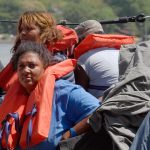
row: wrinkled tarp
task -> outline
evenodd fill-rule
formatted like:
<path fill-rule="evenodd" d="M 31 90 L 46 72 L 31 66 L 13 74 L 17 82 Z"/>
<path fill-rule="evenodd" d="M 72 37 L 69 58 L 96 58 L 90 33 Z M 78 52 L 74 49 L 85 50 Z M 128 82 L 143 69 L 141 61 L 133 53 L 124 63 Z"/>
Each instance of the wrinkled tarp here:
<path fill-rule="evenodd" d="M 137 132 L 132 144 L 130 148 L 130 150 L 150 150 L 150 112 L 149 112 L 144 119 L 140 127 Z"/>
<path fill-rule="evenodd" d="M 112 139 L 115 146 L 111 149 L 120 150 L 128 150 L 139 127 L 145 116 L 150 109 L 150 40 L 142 43 L 131 45 L 122 46 L 120 52 L 119 71 L 120 69 L 119 75 L 120 73 L 119 82 L 114 86 L 107 90 L 104 95 L 104 100 L 101 106 L 94 113 L 90 118 L 89 122 L 95 132 L 99 132 L 101 128 L 102 122 L 104 125 L 104 127 Z"/>
<path fill-rule="evenodd" d="M 104 100 L 102 104 L 92 115 L 89 120 L 89 122 L 95 132 L 91 133 L 84 134 L 67 140 L 61 141 L 59 148 L 61 150 L 100 150 L 98 149 L 105 150 L 128 150 L 139 127 L 145 116 L 150 109 L 150 41 L 149 41 L 138 44 L 122 46 L 120 51 L 119 68 L 119 82 L 113 87 L 107 90 L 104 95 Z"/>

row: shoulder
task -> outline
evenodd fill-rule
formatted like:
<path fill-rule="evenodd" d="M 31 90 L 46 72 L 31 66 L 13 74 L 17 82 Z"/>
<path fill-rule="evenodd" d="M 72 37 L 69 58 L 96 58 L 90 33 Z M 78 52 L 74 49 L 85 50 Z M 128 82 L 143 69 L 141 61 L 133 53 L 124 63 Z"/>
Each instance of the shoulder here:
<path fill-rule="evenodd" d="M 79 85 L 74 84 L 69 82 L 70 81 L 63 80 L 59 79 L 61 80 L 56 81 L 56 83 L 55 87 L 57 91 L 58 94 L 61 95 L 68 95 L 68 96 L 70 100 L 71 101 L 78 102 L 83 103 L 81 102 L 87 103 L 85 102 L 96 103 L 94 102 L 98 103 L 97 102 L 99 103 L 99 100 L 92 95 L 88 92 L 86 91 Z"/>
<path fill-rule="evenodd" d="M 68 91 L 72 91 L 73 90 L 78 89 L 78 90 L 82 88 L 82 87 L 71 82 L 67 80 L 61 79 L 60 79 L 56 81 L 55 84 L 55 90 L 63 91 L 67 91 L 65 92 L 68 93 Z"/>
<path fill-rule="evenodd" d="M 70 99 L 79 101 L 79 100 L 84 101 L 84 100 L 89 101 L 97 101 L 97 100 L 94 96 L 87 92 L 79 85 L 74 84 L 68 81 L 60 79 L 61 80 L 57 80 L 55 84 L 55 92 L 56 90 L 58 94 L 61 95 L 68 95 Z"/>
<path fill-rule="evenodd" d="M 69 81 L 63 80 L 58 80 L 57 82 L 56 80 L 55 91 L 57 95 L 57 101 L 60 101 L 63 107 L 65 103 L 65 107 L 68 110 L 66 110 L 71 118 L 76 118 L 75 121 L 76 122 L 80 121 L 81 120 L 85 117 L 92 113 L 96 108 L 100 106 L 100 101 L 92 95 L 84 90 L 82 87 L 71 83 Z M 71 112 L 73 113 L 70 113 Z"/>

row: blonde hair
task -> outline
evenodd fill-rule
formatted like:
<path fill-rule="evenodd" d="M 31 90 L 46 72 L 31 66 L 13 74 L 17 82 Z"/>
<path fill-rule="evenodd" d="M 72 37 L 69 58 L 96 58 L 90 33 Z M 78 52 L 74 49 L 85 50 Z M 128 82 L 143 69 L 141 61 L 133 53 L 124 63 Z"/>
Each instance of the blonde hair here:
<path fill-rule="evenodd" d="M 56 23 L 54 19 L 50 13 L 42 11 L 28 11 L 23 14 L 22 15 L 19 20 L 17 30 L 17 35 L 15 44 L 13 48 L 13 50 L 16 50 L 21 41 L 19 36 L 21 31 L 21 26 L 22 24 L 28 27 L 30 27 L 31 24 L 38 26 L 41 32 L 40 33 L 40 37 L 41 43 L 45 44 L 49 43 L 52 44 L 59 40 L 61 40 L 63 36 L 61 31 L 56 28 Z"/>

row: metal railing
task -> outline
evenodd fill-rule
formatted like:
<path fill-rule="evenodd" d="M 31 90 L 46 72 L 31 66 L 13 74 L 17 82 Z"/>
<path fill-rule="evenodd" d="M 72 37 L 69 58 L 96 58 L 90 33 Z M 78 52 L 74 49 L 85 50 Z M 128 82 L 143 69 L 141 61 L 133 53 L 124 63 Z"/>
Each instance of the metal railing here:
<path fill-rule="evenodd" d="M 134 22 L 138 22 L 142 23 L 148 18 L 150 18 L 150 16 L 145 16 L 144 13 L 142 13 L 136 16 L 130 16 L 120 17 L 116 19 L 112 20 L 100 20 L 99 22 L 102 24 L 112 24 L 123 23 Z M 71 23 L 66 21 L 68 20 L 61 20 L 60 23 L 57 24 L 62 25 L 77 25 L 81 23 Z M 13 20 L 0 20 L 1 23 L 16 23 L 19 21 Z"/>

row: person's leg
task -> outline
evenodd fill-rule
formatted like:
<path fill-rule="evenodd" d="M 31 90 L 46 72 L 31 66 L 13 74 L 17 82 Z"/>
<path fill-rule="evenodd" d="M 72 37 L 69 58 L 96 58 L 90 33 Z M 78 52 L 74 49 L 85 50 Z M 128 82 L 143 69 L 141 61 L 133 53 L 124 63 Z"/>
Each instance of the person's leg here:
<path fill-rule="evenodd" d="M 110 137 L 104 128 L 103 128 L 97 133 L 92 132 L 94 131 L 89 131 L 88 133 L 84 134 L 71 138 L 68 139 L 60 142 L 59 145 L 58 149 L 56 150 L 113 150 L 113 148 L 112 141 Z"/>
<path fill-rule="evenodd" d="M 132 144 L 130 148 L 130 150 L 150 150 L 150 111 L 146 116 L 137 132 Z"/>

